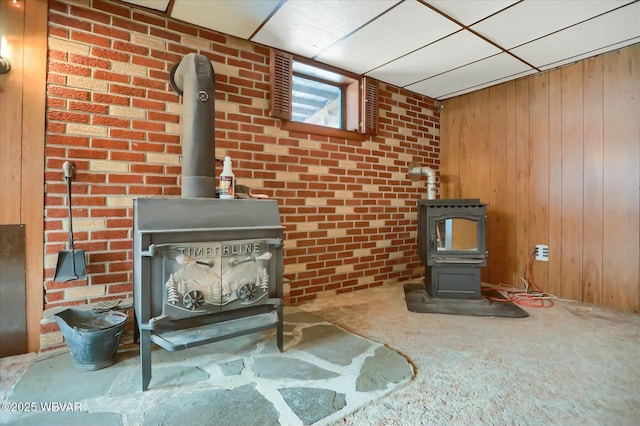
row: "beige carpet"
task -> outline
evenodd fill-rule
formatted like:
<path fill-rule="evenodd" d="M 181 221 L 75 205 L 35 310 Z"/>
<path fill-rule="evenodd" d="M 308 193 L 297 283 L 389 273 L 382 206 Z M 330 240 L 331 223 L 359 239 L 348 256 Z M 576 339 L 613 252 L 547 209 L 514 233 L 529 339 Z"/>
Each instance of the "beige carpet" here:
<path fill-rule="evenodd" d="M 407 311 L 401 283 L 318 300 L 302 306 L 306 310 L 362 336 L 387 344 L 409 357 L 416 368 L 416 378 L 408 385 L 335 423 L 348 426 L 393 425 L 411 426 L 422 425 L 638 425 L 640 417 L 640 315 L 576 303 L 560 302 L 550 309 L 527 309 L 531 317 L 519 319 L 412 313 Z"/>

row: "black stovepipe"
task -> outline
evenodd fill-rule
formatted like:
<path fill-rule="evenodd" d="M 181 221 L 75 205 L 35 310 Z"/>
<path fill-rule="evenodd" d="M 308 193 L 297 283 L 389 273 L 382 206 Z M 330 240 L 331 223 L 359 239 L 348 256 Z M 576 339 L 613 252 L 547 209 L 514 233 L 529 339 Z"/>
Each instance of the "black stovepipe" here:
<path fill-rule="evenodd" d="M 177 93 L 183 96 L 182 170 L 182 198 L 215 198 L 216 191 L 215 176 L 215 86 L 214 71 L 210 61 L 201 54 L 189 53 L 178 63 L 173 66 L 170 75 L 170 81 L 172 86 Z"/>

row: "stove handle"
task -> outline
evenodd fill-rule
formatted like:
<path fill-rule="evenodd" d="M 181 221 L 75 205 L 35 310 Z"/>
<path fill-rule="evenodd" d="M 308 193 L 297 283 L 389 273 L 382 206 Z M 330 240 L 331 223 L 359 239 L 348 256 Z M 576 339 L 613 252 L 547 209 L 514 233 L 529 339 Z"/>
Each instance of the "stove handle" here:
<path fill-rule="evenodd" d="M 154 257 L 156 252 L 156 247 L 154 244 L 150 244 L 147 250 L 148 251 L 141 251 L 140 254 L 141 256 L 150 257 Z"/>

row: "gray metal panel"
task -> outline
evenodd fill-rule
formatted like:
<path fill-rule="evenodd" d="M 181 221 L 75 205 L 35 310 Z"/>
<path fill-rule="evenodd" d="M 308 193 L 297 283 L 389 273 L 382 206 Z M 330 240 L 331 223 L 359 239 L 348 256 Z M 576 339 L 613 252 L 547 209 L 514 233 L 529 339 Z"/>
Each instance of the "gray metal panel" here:
<path fill-rule="evenodd" d="M 27 352 L 26 298 L 26 242 L 24 225 L 0 225 L 0 343 L 0 357 L 22 354 Z"/>
<path fill-rule="evenodd" d="M 459 267 L 427 267 L 425 277 L 425 286 L 427 291 L 431 297 L 459 299 L 477 299 L 482 298 L 481 291 L 481 285 L 480 268 L 465 266 Z"/>
<path fill-rule="evenodd" d="M 158 231 L 170 229 L 178 231 L 183 230 L 203 229 L 260 228 L 282 228 L 280 221 L 278 205 L 275 200 L 239 200 L 201 199 L 194 198 L 184 199 L 141 198 L 134 200 L 136 231 Z"/>

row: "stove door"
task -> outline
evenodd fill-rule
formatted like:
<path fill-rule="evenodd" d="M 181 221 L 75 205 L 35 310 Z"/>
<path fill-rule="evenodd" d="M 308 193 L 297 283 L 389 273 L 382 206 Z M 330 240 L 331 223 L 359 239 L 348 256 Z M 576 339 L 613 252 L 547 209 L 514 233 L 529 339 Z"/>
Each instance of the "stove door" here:
<path fill-rule="evenodd" d="M 252 239 L 215 242 L 207 242 L 164 244 L 155 246 L 158 255 L 153 260 L 161 263 L 160 267 L 163 285 L 163 314 L 173 319 L 179 319 L 241 308 L 250 305 L 264 304 L 269 297 L 276 297 L 276 272 L 276 251 L 280 246 L 280 240 L 264 239 Z"/>

